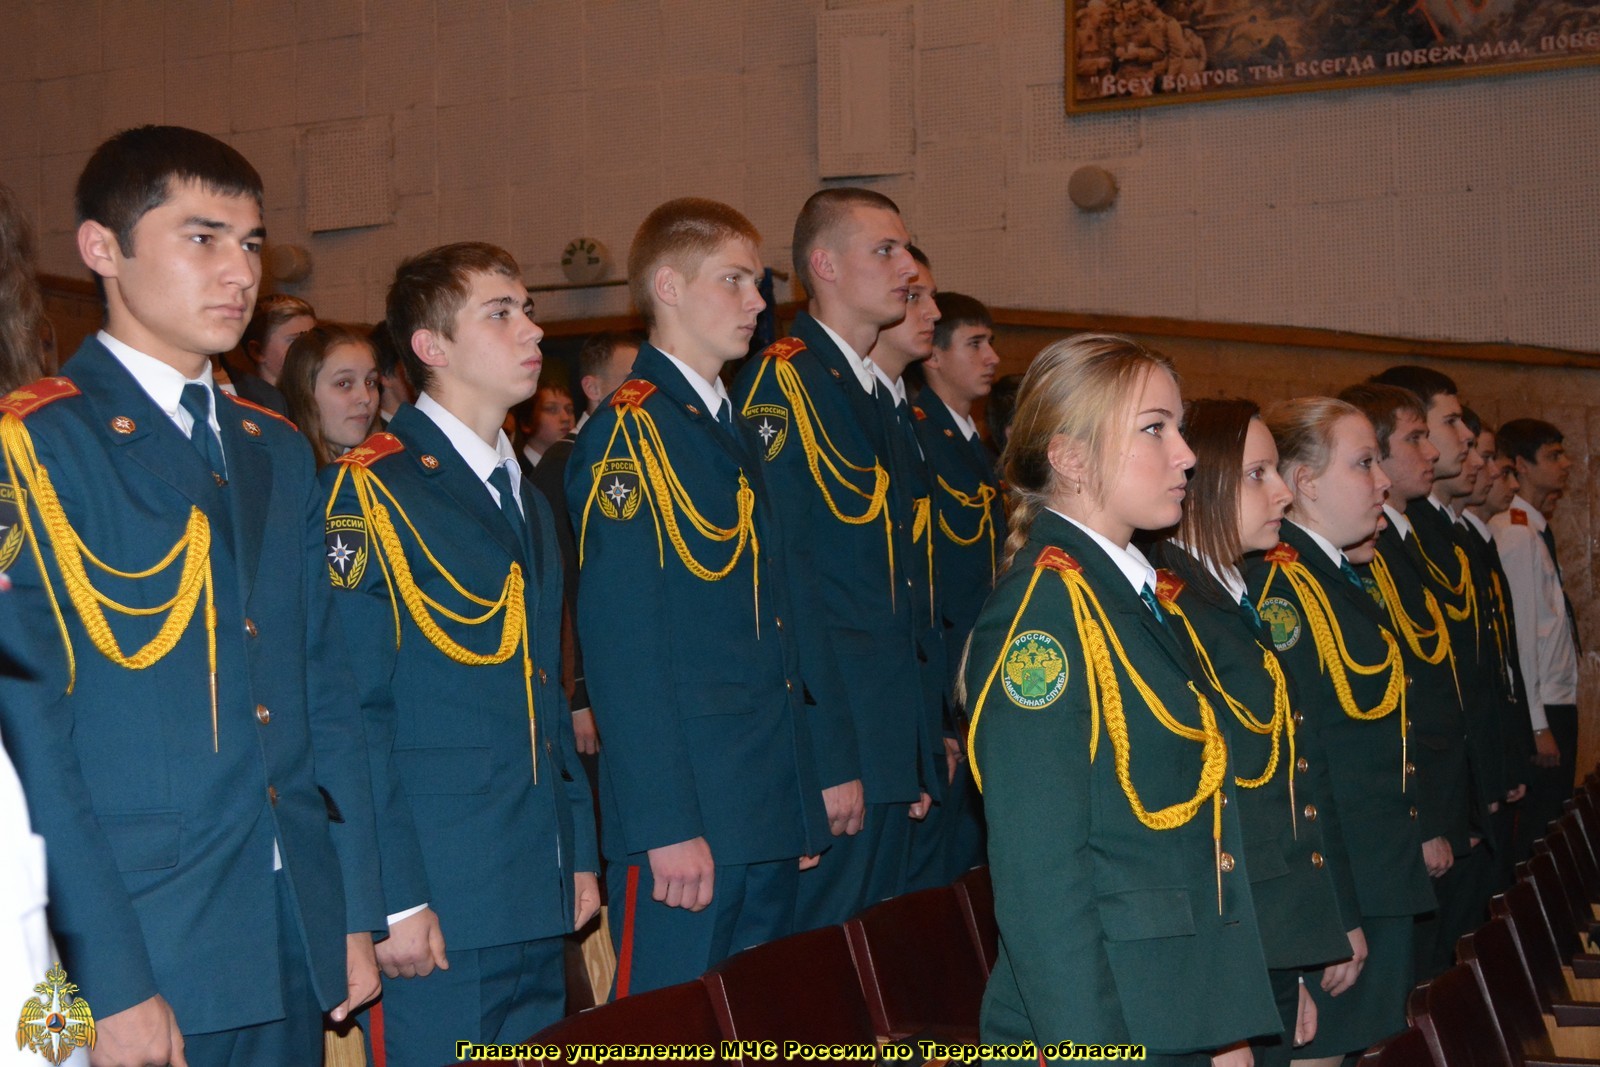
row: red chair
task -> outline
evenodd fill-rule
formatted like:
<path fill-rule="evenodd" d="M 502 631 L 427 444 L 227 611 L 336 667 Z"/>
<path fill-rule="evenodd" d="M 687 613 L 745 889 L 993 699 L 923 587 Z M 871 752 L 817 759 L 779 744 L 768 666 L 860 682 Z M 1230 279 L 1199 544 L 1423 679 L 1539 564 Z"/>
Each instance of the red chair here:
<path fill-rule="evenodd" d="M 1419 1031 L 1413 1028 L 1408 1029 L 1392 1036 L 1371 1047 L 1358 1062 L 1358 1067 L 1444 1067 L 1434 1061 L 1425 1039 Z"/>
<path fill-rule="evenodd" d="M 843 927 L 830 926 L 751 948 L 724 961 L 702 976 L 721 1032 L 726 1039 L 744 1042 L 777 1042 L 780 1061 L 785 1040 L 814 1044 L 875 1045 L 876 1037 Z M 754 1052 L 735 1061 L 752 1067 L 772 1061 L 754 1045 Z"/>
<path fill-rule="evenodd" d="M 562 1019 L 528 1040 L 530 1044 L 569 1046 L 579 1044 L 710 1045 L 715 1055 L 710 1061 L 685 1057 L 634 1061 L 667 1065 L 713 1062 L 726 1063 L 720 1056 L 721 1033 L 706 987 L 698 980 L 622 998 Z M 564 1059 L 529 1060 L 530 1065 L 565 1064 Z"/>
<path fill-rule="evenodd" d="M 942 1041 L 977 1043 L 978 1021 L 987 971 L 972 940 L 956 890 L 947 886 L 905 894 L 874 906 L 844 924 L 855 965 L 877 1035 L 895 1039 L 924 1033 Z"/>
<path fill-rule="evenodd" d="M 998 954 L 998 928 L 994 913 L 994 896 L 988 867 L 975 867 L 964 874 L 953 884 L 961 903 L 969 931 L 984 965 L 985 974 L 991 973 Z"/>

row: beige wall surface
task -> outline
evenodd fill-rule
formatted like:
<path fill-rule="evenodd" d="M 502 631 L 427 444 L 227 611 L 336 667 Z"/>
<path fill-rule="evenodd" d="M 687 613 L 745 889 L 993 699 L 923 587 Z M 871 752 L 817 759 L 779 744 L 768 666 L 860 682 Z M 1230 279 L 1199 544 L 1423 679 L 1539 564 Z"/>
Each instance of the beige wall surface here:
<path fill-rule="evenodd" d="M 510 247 L 535 285 L 561 282 L 560 249 L 579 235 L 601 239 L 620 261 L 642 215 L 669 195 L 704 194 L 740 205 L 766 234 L 768 263 L 785 264 L 794 212 L 818 183 L 819 140 L 818 101 L 848 100 L 848 87 L 818 72 L 818 20 L 846 35 L 883 32 L 911 86 L 893 85 L 895 111 L 915 125 L 905 172 L 864 179 L 900 200 L 914 234 L 934 258 L 941 284 L 1007 306 L 1329 327 L 1385 334 L 1519 342 L 1600 351 L 1600 303 L 1589 297 L 1600 266 L 1600 69 L 1067 117 L 1062 105 L 1064 2 L 1052 0 L 0 0 L 0 177 L 39 211 L 47 271 L 79 273 L 70 242 L 70 188 L 87 154 L 109 131 L 146 121 L 189 124 L 227 138 L 255 162 L 267 181 L 270 237 L 309 248 L 315 269 L 297 288 L 329 316 L 374 319 L 396 258 L 439 241 L 486 238 Z M 393 216 L 389 223 L 314 235 L 306 227 L 313 182 L 307 145 L 344 126 L 388 157 L 363 173 L 353 216 Z M 1085 216 L 1066 200 L 1066 177 L 1086 162 L 1109 168 L 1122 188 L 1116 207 Z M 570 318 L 623 311 L 620 288 L 542 296 L 545 317 Z"/>

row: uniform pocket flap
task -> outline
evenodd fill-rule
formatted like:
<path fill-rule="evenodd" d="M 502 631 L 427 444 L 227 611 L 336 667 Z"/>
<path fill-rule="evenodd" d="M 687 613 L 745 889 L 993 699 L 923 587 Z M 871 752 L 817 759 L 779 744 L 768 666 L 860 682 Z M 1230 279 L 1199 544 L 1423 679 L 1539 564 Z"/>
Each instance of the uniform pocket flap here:
<path fill-rule="evenodd" d="M 483 794 L 488 792 L 491 773 L 490 749 L 486 747 L 396 749 L 394 754 L 404 787 L 409 795 L 458 795 Z"/>
<path fill-rule="evenodd" d="M 1109 941 L 1128 941 L 1167 937 L 1190 936 L 1196 932 L 1188 891 L 1181 887 L 1132 889 L 1097 897 L 1097 904 L 1105 936 Z"/>
<path fill-rule="evenodd" d="M 100 822 L 109 843 L 119 871 L 125 872 L 166 869 L 176 866 L 179 860 L 179 845 L 182 817 L 178 811 L 156 811 L 102 816 Z"/>

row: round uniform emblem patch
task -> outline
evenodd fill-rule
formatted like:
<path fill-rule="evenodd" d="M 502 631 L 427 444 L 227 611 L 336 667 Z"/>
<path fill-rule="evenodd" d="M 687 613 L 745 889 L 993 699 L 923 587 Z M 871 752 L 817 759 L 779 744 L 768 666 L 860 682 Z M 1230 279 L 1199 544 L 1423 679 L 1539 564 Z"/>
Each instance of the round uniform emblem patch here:
<path fill-rule="evenodd" d="M 1299 613 L 1292 603 L 1280 597 L 1272 597 L 1261 603 L 1259 614 L 1264 624 L 1268 627 L 1270 636 L 1275 649 L 1280 652 L 1293 648 L 1302 636 L 1303 624 Z"/>
<path fill-rule="evenodd" d="M 1068 678 L 1067 662 L 1060 645 L 1052 635 L 1038 631 L 1030 631 L 1015 636 L 1008 649 L 1003 666 L 1003 687 L 1009 699 L 1018 706 L 1029 709 L 1041 709 L 1053 703 L 1064 691 Z"/>

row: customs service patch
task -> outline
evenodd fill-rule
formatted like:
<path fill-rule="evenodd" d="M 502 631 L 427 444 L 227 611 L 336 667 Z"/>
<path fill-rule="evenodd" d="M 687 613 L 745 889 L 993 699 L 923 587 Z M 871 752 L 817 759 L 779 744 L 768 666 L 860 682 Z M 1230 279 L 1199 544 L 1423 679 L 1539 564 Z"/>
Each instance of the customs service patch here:
<path fill-rule="evenodd" d="M 634 460 L 626 458 L 604 460 L 593 468 L 597 492 L 596 497 L 602 514 L 607 518 L 615 520 L 627 520 L 633 518 L 639 508 L 642 497 L 640 473 Z"/>
<path fill-rule="evenodd" d="M 327 518 L 325 529 L 325 543 L 331 584 L 336 588 L 355 589 L 363 574 L 369 557 L 369 537 L 364 517 L 357 515 L 332 515 Z"/>
<path fill-rule="evenodd" d="M 1003 688 L 1013 704 L 1026 709 L 1042 709 L 1053 703 L 1065 689 L 1068 677 L 1067 663 L 1060 645 L 1052 635 L 1039 631 L 1029 631 L 1015 636 L 1007 651 L 1003 667 Z"/>
<path fill-rule="evenodd" d="M 745 414 L 759 437 L 765 450 L 765 459 L 772 460 L 781 452 L 786 440 L 789 421 L 789 412 L 783 406 L 769 404 L 760 404 L 747 407 Z"/>
<path fill-rule="evenodd" d="M 21 510 L 25 505 L 26 493 L 8 484 L 0 483 L 0 573 L 9 570 L 18 557 L 23 544 L 24 531 L 21 520 Z"/>
<path fill-rule="evenodd" d="M 1272 643 L 1277 651 L 1282 652 L 1293 648 L 1301 638 L 1304 627 L 1299 613 L 1292 603 L 1280 597 L 1270 597 L 1260 605 L 1259 614 L 1263 623 L 1267 626 Z"/>

